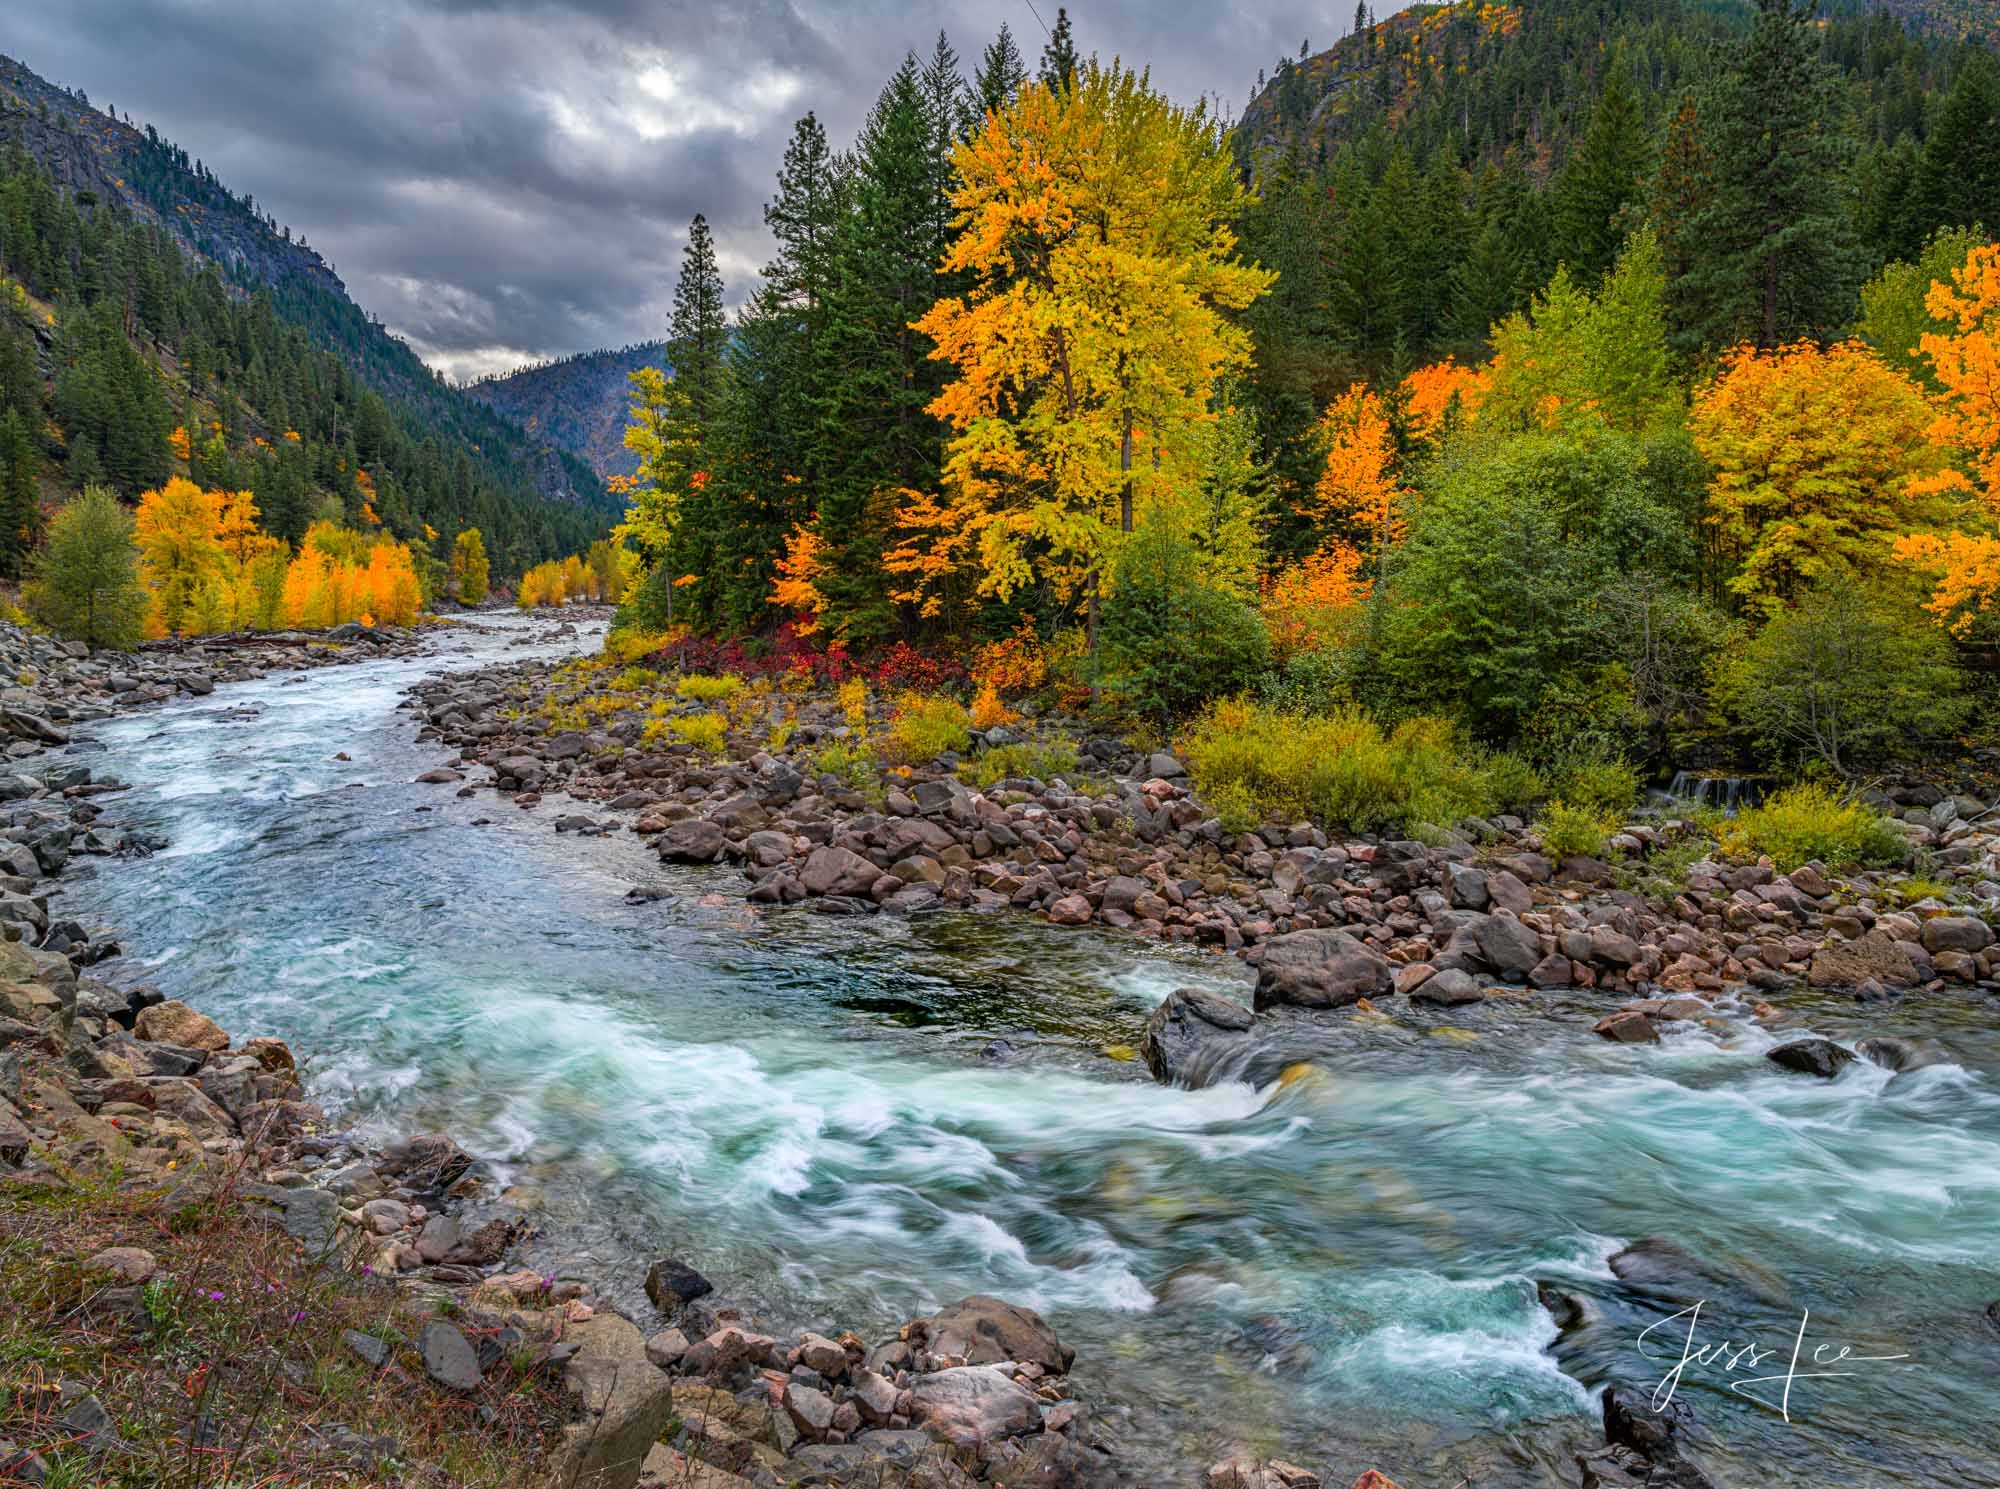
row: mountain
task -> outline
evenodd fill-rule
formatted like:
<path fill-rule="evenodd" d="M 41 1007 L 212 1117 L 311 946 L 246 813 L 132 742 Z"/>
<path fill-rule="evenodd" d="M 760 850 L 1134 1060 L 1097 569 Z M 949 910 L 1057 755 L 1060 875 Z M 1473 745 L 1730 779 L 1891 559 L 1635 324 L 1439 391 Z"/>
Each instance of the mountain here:
<path fill-rule="evenodd" d="M 86 96 L 51 84 L 18 61 L 0 56 L 0 191 L 0 261 L 25 292 L 50 308 L 34 327 L 59 435 L 43 466 L 58 486 L 78 484 L 67 455 L 80 405 L 63 397 L 63 382 L 108 385 L 106 369 L 121 360 L 98 334 L 106 301 L 135 358 L 154 369 L 175 423 L 199 414 L 230 442 L 221 462 L 265 497 L 259 477 L 291 504 L 353 494 L 356 474 L 377 491 L 383 521 L 403 536 L 480 524 L 501 565 L 512 568 L 578 549 L 605 531 L 621 510 L 597 474 L 556 440 L 532 436 L 493 408 L 445 381 L 352 300 L 325 258 L 246 197 L 232 192 L 184 148 L 90 105 Z M 304 468 L 278 475 L 267 452 L 298 444 Z M 137 451 L 128 472 L 156 463 Z M 126 401 L 149 399 L 135 380 Z M 106 453 L 92 430 L 92 457 Z"/>
<path fill-rule="evenodd" d="M 584 459 L 601 478 L 636 474 L 638 460 L 623 444 L 630 392 L 629 373 L 647 365 L 666 369 L 666 343 L 654 340 L 614 350 L 584 352 L 467 383 L 465 390 L 521 425 L 533 437 L 546 438 Z"/>
<path fill-rule="evenodd" d="M 1299 148 L 1309 164 L 1324 164 L 1344 145 L 1389 138 L 1420 160 L 1443 148 L 1465 164 L 1492 163 L 1546 180 L 1588 123 L 1610 59 L 1623 57 L 1646 119 L 1656 123 L 1684 88 L 1707 78 L 1721 43 L 1745 30 L 1756 10 L 1752 0 L 1458 0 L 1449 4 L 1417 4 L 1308 56 L 1281 59 L 1260 84 L 1237 126 L 1237 142 L 1247 161 L 1268 162 Z M 1866 132 L 1885 143 L 1922 124 L 1925 101 L 1965 41 L 2000 42 L 2000 7 L 1991 0 L 1825 0 L 1821 24 L 1827 55 L 1855 79 Z"/>

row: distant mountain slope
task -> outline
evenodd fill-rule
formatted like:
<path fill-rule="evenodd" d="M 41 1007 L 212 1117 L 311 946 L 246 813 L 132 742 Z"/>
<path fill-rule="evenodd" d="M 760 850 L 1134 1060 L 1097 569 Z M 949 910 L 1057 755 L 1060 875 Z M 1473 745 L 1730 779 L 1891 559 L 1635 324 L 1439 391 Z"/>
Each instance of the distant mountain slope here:
<path fill-rule="evenodd" d="M 413 442 L 435 441 L 445 465 L 464 457 L 468 478 L 488 488 L 498 505 L 554 503 L 575 510 L 571 519 L 522 518 L 521 533 L 538 532 L 568 546 L 577 535 L 599 535 L 621 508 L 594 471 L 554 440 L 532 438 L 490 406 L 454 387 L 424 365 L 411 348 L 352 302 L 339 278 L 316 251 L 259 209 L 252 198 L 231 193 L 191 152 L 90 106 L 84 95 L 54 86 L 14 59 L 0 56 L 0 143 L 16 141 L 81 211 L 109 206 L 167 231 L 186 253 L 215 266 L 234 296 L 263 296 L 281 320 L 304 331 L 385 400 Z"/>
<path fill-rule="evenodd" d="M 471 382 L 465 390 L 514 420 L 534 437 L 549 439 L 584 459 L 601 478 L 635 474 L 637 459 L 623 444 L 630 394 L 629 374 L 643 366 L 666 367 L 666 343 L 655 340 L 618 349 L 581 353 Z"/>
<path fill-rule="evenodd" d="M 1752 0 L 1457 0 L 1447 4 L 1416 4 L 1309 57 L 1281 59 L 1237 124 L 1238 147 L 1248 158 L 1268 160 L 1295 146 L 1317 160 L 1380 129 L 1421 158 L 1443 145 L 1469 160 L 1514 163 L 1540 178 L 1554 168 L 1593 107 L 1609 57 L 1624 55 L 1648 115 L 1707 74 L 1718 43 L 1747 27 L 1756 10 Z M 1951 42 L 1972 37 L 2000 43 L 2000 0 L 1823 0 L 1822 13 L 1829 57 L 1858 80 L 1875 135 L 1886 140 L 1921 115 L 1925 90 L 1937 80 L 1926 70 Z"/>

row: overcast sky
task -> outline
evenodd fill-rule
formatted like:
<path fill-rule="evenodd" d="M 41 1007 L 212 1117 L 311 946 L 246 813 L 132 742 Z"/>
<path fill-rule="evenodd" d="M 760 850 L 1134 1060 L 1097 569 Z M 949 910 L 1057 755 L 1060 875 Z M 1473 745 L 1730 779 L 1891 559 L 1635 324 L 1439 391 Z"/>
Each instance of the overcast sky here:
<path fill-rule="evenodd" d="M 688 219 L 703 211 L 715 231 L 733 304 L 768 253 L 760 212 L 794 120 L 815 110 L 843 148 L 904 51 L 927 52 L 942 25 L 970 71 L 1003 19 L 1034 64 L 1046 35 L 1028 0 L 895 4 L 877 0 L 274 0 L 7 0 L 0 7 L 0 49 L 46 77 L 158 128 L 328 256 L 355 298 L 452 377 L 509 368 L 529 359 L 662 336 Z M 1087 0 L 1071 10 L 1080 49 L 1152 66 L 1155 80 L 1180 101 L 1215 94 L 1239 114 L 1259 72 L 1309 39 L 1318 51 L 1351 25 L 1352 6 L 1292 0 Z M 1032 1 L 1053 24 L 1053 0 Z"/>

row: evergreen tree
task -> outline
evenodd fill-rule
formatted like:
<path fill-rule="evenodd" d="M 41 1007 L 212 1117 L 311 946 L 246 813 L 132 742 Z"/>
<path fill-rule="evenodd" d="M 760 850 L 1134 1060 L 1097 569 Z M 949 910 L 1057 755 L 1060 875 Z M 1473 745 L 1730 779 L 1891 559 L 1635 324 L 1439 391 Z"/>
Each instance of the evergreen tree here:
<path fill-rule="evenodd" d="M 1003 109 L 1027 79 L 1027 67 L 1008 26 L 1003 22 L 995 39 L 985 48 L 972 86 L 975 104 L 983 117 Z"/>
<path fill-rule="evenodd" d="M 52 521 L 46 546 L 34 556 L 34 580 L 25 587 L 23 597 L 30 614 L 57 633 L 96 647 L 128 648 L 138 641 L 149 598 L 137 575 L 138 552 L 133 539 L 134 518 L 129 510 L 107 489 L 92 484 L 63 506 Z"/>
<path fill-rule="evenodd" d="M 699 212 L 691 221 L 675 295 L 667 351 L 668 363 L 688 402 L 698 433 L 709 428 L 719 408 L 727 332 L 724 305 L 724 290 L 708 225 Z"/>
<path fill-rule="evenodd" d="M 1927 234 L 1941 227 L 1968 227 L 1978 224 L 2000 231 L 2000 70 L 1986 52 L 1973 50 L 1964 64 L 1927 137 L 1914 188 L 1915 205 L 1920 216 L 1919 234 Z"/>
<path fill-rule="evenodd" d="M 1611 266 L 1627 233 L 1622 217 L 1627 207 L 1639 198 L 1652 164 L 1652 146 L 1621 57 L 1613 62 L 1589 126 L 1555 185 L 1555 213 L 1562 258 L 1581 279 L 1592 283 Z"/>
<path fill-rule="evenodd" d="M 1726 70 L 1712 86 L 1701 114 L 1704 144 L 1711 162 L 1712 193 L 1689 227 L 1700 256 L 1672 298 L 1690 334 L 1712 348 L 1747 339 L 1767 348 L 1798 338 L 1830 335 L 1851 316 L 1861 266 L 1852 228 L 1851 166 L 1855 153 L 1838 78 L 1820 58 L 1809 0 L 1758 0 L 1759 14 Z"/>
<path fill-rule="evenodd" d="M 10 409 L 0 416 L 0 574 L 17 579 L 25 570 L 27 558 L 39 536 L 41 525 L 38 480 L 38 464 L 32 434 L 18 412 Z"/>
<path fill-rule="evenodd" d="M 1079 61 L 1066 8 L 1059 6 L 1056 21 L 1042 54 L 1039 80 L 1053 92 L 1060 93 L 1070 90 L 1074 84 Z"/>
<path fill-rule="evenodd" d="M 31 422 L 39 416 L 44 386 L 36 364 L 31 336 L 0 311 L 0 411 L 12 410 Z"/>

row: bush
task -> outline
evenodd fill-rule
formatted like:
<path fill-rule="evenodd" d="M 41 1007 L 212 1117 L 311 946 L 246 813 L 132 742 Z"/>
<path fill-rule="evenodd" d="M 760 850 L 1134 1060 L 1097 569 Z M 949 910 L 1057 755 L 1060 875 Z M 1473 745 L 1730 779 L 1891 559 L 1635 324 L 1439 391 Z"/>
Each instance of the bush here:
<path fill-rule="evenodd" d="M 838 685 L 836 696 L 848 727 L 857 733 L 865 732 L 867 727 L 869 696 L 866 681 L 856 676 Z"/>
<path fill-rule="evenodd" d="M 744 684 L 742 677 L 732 675 L 713 676 L 691 673 L 680 680 L 675 691 L 681 696 L 697 702 L 710 703 L 734 698 L 742 689 Z"/>
<path fill-rule="evenodd" d="M 945 753 L 963 753 L 970 748 L 969 717 L 964 706 L 949 696 L 908 692 L 899 698 L 882 747 L 883 756 L 894 764 L 914 765 L 927 763 Z"/>
<path fill-rule="evenodd" d="M 673 633 L 636 628 L 611 630 L 606 636 L 603 647 L 604 656 L 615 663 L 626 664 L 636 663 L 674 644 L 675 637 Z"/>
<path fill-rule="evenodd" d="M 1269 663 L 1271 642 L 1256 608 L 1206 582 L 1193 547 L 1161 524 L 1144 528 L 1127 542 L 1114 568 L 1114 582 L 1101 610 L 1100 639 L 1112 689 L 1139 711 L 1165 718 L 1180 718 L 1210 698 L 1233 694 L 1251 686 Z"/>
<path fill-rule="evenodd" d="M 980 789 L 987 789 L 1006 779 L 1022 778 L 1046 781 L 1052 777 L 1070 775 L 1078 769 L 1079 757 L 1075 742 L 1065 737 L 1045 741 L 1032 741 L 991 747 L 960 767 L 961 776 Z"/>
<path fill-rule="evenodd" d="M 825 745 L 812 757 L 812 768 L 818 775 L 832 775 L 851 789 L 861 790 L 875 783 L 878 769 L 878 761 L 873 749 L 865 743 L 835 740 Z"/>
<path fill-rule="evenodd" d="M 1547 793 L 1542 775 L 1526 760 L 1513 752 L 1493 752 L 1485 758 L 1481 770 L 1491 799 L 1498 809 L 1524 811 Z"/>
<path fill-rule="evenodd" d="M 1913 747 L 1948 734 L 1964 723 L 1970 707 L 1945 634 L 1912 599 L 1847 581 L 1823 583 L 1791 610 L 1776 617 L 1719 669 L 1717 702 L 1746 726 L 1762 747 L 1789 763 L 1822 763 L 1843 774 L 1909 752 Z"/>
<path fill-rule="evenodd" d="M 1216 702 L 1179 740 L 1197 788 L 1213 805 L 1226 800 L 1236 811 L 1257 818 L 1310 819 L 1363 831 L 1391 824 L 1433 823 L 1442 826 L 1495 809 L 1495 798 L 1485 762 L 1463 746 L 1448 721 L 1422 717 L 1406 721 L 1386 736 L 1374 721 L 1352 712 L 1310 718 L 1242 699 Z"/>
<path fill-rule="evenodd" d="M 1729 857 L 1743 859 L 1768 856 L 1780 872 L 1788 872 L 1814 859 L 1832 868 L 1885 865 L 1902 861 L 1908 854 L 1908 841 L 1890 822 L 1866 805 L 1821 783 L 1806 783 L 1780 790 L 1758 806 L 1743 811 L 1722 829 L 1721 849 Z"/>
<path fill-rule="evenodd" d="M 1554 784 L 1564 801 L 1604 818 L 1616 817 L 1627 811 L 1637 799 L 1641 786 L 1641 776 L 1637 768 L 1622 758 L 1575 763 L 1559 774 Z"/>
<path fill-rule="evenodd" d="M 1004 703 L 995 684 L 988 680 L 978 689 L 970 710 L 970 720 L 973 728 L 985 730 L 1017 723 L 1022 716 Z"/>
<path fill-rule="evenodd" d="M 668 728 L 682 740 L 704 754 L 720 754 L 726 746 L 727 722 L 721 715 L 712 713 L 677 717 L 667 720 Z"/>
<path fill-rule="evenodd" d="M 1595 858 L 1603 853 L 1607 836 L 1607 826 L 1600 814 L 1585 806 L 1554 799 L 1548 803 L 1539 824 L 1545 856 L 1557 861 L 1574 856 Z"/>
<path fill-rule="evenodd" d="M 34 577 L 22 595 L 32 616 L 55 632 L 97 647 L 129 648 L 139 640 L 148 604 L 148 593 L 138 578 L 133 515 L 105 488 L 91 485 L 61 508 L 51 524 L 46 545 L 34 558 Z"/>

